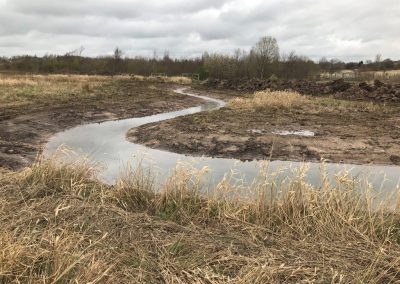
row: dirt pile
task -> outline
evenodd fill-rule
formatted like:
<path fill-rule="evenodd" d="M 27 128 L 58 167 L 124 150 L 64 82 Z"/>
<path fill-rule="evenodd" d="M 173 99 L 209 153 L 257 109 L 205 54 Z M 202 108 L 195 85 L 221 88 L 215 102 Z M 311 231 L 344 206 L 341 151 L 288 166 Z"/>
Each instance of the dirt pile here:
<path fill-rule="evenodd" d="M 269 89 L 274 90 L 292 90 L 302 94 L 316 96 L 333 95 L 335 98 L 353 100 L 362 100 L 388 102 L 400 102 L 400 84 L 393 85 L 384 83 L 376 79 L 373 85 L 364 82 L 357 84 L 352 84 L 341 79 L 332 81 L 327 83 L 320 83 L 304 80 L 291 81 L 285 80 L 275 80 L 271 79 L 263 80 L 254 78 L 252 79 L 233 79 L 229 80 L 209 79 L 203 83 L 204 87 L 216 89 L 224 89 L 240 91 L 248 91 L 252 92 Z"/>
<path fill-rule="evenodd" d="M 341 99 L 360 100 L 367 100 L 385 102 L 400 102 L 400 85 L 398 84 L 396 85 L 386 84 L 378 80 L 375 80 L 373 85 L 363 82 L 357 85 L 351 85 L 349 88 L 342 92 L 335 93 L 334 96 Z"/>
<path fill-rule="evenodd" d="M 248 79 L 242 78 L 244 79 L 219 80 L 221 79 L 209 79 L 203 83 L 203 86 L 215 89 L 224 89 L 242 91 L 259 91 L 268 89 L 275 90 L 295 90 L 301 93 L 314 95 L 325 94 L 325 86 L 310 81 L 302 80 L 297 81 L 277 80 L 270 79 L 264 80 L 258 79 L 256 78 Z"/>

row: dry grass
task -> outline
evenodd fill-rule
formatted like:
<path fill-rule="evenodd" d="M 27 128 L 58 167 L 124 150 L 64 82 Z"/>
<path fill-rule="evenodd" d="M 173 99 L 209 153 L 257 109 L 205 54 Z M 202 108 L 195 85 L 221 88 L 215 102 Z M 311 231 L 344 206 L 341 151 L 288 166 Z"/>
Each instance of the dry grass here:
<path fill-rule="evenodd" d="M 186 85 L 191 83 L 190 79 L 182 77 L 149 77 L 120 75 L 111 77 L 109 76 L 69 75 L 4 75 L 0 74 L 0 105 L 8 107 L 55 103 L 59 104 L 76 99 L 88 98 L 99 95 L 103 87 L 109 86 L 117 82 L 134 80 L 158 83 L 169 83 Z"/>
<path fill-rule="evenodd" d="M 4 106 L 17 106 L 57 101 L 57 103 L 79 97 L 87 97 L 93 95 L 94 91 L 111 82 L 112 81 L 111 77 L 99 76 L 73 75 L 0 75 L 0 103 Z"/>
<path fill-rule="evenodd" d="M 309 102 L 308 97 L 301 95 L 297 92 L 283 91 L 268 91 L 255 92 L 252 98 L 237 98 L 231 101 L 229 104 L 230 107 L 240 109 L 246 109 L 269 108 L 289 108 L 301 105 L 305 103 Z"/>
<path fill-rule="evenodd" d="M 108 81 L 110 77 L 105 76 L 83 75 L 66 75 L 62 74 L 46 75 L 8 75 L 0 74 L 0 86 L 10 86 L 31 85 L 35 85 L 43 83 L 62 82 L 81 82 L 85 83 L 90 82 L 95 82 Z"/>
<path fill-rule="evenodd" d="M 320 74 L 320 77 L 324 79 L 339 79 L 343 78 L 348 79 L 355 79 L 374 82 L 372 81 L 375 79 L 388 82 L 397 83 L 400 81 L 400 70 L 375 71 L 365 71 L 358 73 L 352 70 L 341 70 L 341 71 L 333 73 L 324 72 Z"/>
<path fill-rule="evenodd" d="M 250 187 L 232 186 L 228 176 L 208 195 L 201 193 L 202 173 L 179 165 L 163 188 L 156 187 L 150 174 L 140 167 L 124 177 L 114 186 L 106 186 L 95 180 L 96 170 L 81 160 L 71 164 L 42 161 L 31 168 L 17 173 L 0 171 L 0 282 L 51 283 L 250 283 L 398 283 L 400 279 L 400 231 L 399 206 L 389 211 L 387 204 L 372 207 L 374 195 L 357 192 L 352 181 L 338 176 L 336 187 L 325 182 L 321 189 L 305 184 L 302 171 L 292 180 L 284 184 L 266 178 L 265 171 L 260 171 L 260 178 Z M 250 194 L 244 199 L 243 190 Z"/>
<path fill-rule="evenodd" d="M 131 78 L 138 81 L 156 82 L 161 83 L 173 83 L 183 85 L 188 85 L 192 84 L 192 80 L 190 78 L 178 76 L 147 76 L 135 75 L 131 75 Z"/>
<path fill-rule="evenodd" d="M 312 114 L 317 114 L 355 112 L 361 112 L 384 113 L 397 111 L 396 108 L 384 104 L 371 102 L 338 100 L 330 96 L 324 97 L 317 97 L 305 96 L 295 92 L 285 91 L 268 91 L 256 92 L 252 96 L 243 98 L 236 98 L 230 101 L 228 105 L 232 109 L 248 111 L 259 110 L 272 110 L 293 111 L 293 110 L 306 112 Z"/>

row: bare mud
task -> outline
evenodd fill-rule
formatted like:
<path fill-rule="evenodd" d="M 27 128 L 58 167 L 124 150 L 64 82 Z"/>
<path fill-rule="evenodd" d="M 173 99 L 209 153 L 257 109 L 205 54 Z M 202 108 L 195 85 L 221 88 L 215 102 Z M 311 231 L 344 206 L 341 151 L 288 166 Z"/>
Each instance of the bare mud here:
<path fill-rule="evenodd" d="M 130 141 L 143 144 L 149 147 L 197 156 L 207 156 L 245 160 L 263 159 L 274 160 L 309 161 L 319 161 L 323 159 L 329 162 L 356 164 L 385 164 L 400 165 L 400 105 L 394 105 L 369 109 L 355 102 L 346 102 L 338 107 L 324 107 L 316 106 L 314 110 L 308 106 L 292 109 L 266 109 L 250 111 L 225 107 L 219 110 L 201 113 L 143 126 L 130 130 L 127 136 Z M 198 91 L 208 95 L 229 100 L 233 97 L 231 92 L 218 90 L 218 92 Z"/>
<path fill-rule="evenodd" d="M 31 165 L 50 137 L 56 133 L 82 124 L 135 117 L 139 117 L 171 111 L 199 105 L 204 102 L 200 99 L 172 93 L 176 86 L 161 84 L 155 84 L 127 81 L 118 86 L 115 91 L 107 96 L 81 99 L 73 98 L 69 101 L 59 105 L 53 103 L 33 106 L 28 108 L 24 107 L 5 108 L 0 106 L 0 167 L 16 169 Z"/>

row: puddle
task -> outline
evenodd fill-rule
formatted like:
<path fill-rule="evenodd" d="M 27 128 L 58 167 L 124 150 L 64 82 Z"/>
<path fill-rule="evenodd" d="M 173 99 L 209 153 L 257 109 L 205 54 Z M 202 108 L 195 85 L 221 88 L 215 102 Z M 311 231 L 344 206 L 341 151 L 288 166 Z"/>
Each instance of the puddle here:
<path fill-rule="evenodd" d="M 251 129 L 250 132 L 256 134 L 262 134 L 263 132 L 263 130 L 255 129 Z"/>
<path fill-rule="evenodd" d="M 129 165 L 135 166 L 139 158 L 145 157 L 141 165 L 145 167 L 151 167 L 157 174 L 158 181 L 162 182 L 171 172 L 178 162 L 189 163 L 199 170 L 206 166 L 209 170 L 206 179 L 210 184 L 220 181 L 231 170 L 238 172 L 245 181 L 250 182 L 257 177 L 260 169 L 266 163 L 258 161 L 244 162 L 233 159 L 211 158 L 207 157 L 197 158 L 171 152 L 148 148 L 144 146 L 126 141 L 126 134 L 129 129 L 150 123 L 157 122 L 177 117 L 220 108 L 225 105 L 224 101 L 188 93 L 183 89 L 177 89 L 177 93 L 198 97 L 205 100 L 204 105 L 187 109 L 150 116 L 82 125 L 57 134 L 51 138 L 44 152 L 48 156 L 54 153 L 61 145 L 65 145 L 75 150 L 78 155 L 86 156 L 91 160 L 99 163 L 105 166 L 105 170 L 101 172 L 100 178 L 110 184 L 114 183 L 124 169 Z M 384 187 L 387 191 L 393 189 L 399 184 L 400 167 L 395 166 L 330 164 L 325 164 L 326 172 L 330 180 L 334 182 L 336 174 L 350 170 L 349 178 L 367 180 L 376 188 Z M 269 172 L 279 172 L 278 179 L 285 179 L 303 166 L 304 163 L 285 161 L 273 161 L 268 163 Z M 317 186 L 321 185 L 321 163 L 306 163 L 310 166 L 306 177 L 306 181 Z M 279 132 L 283 135 L 300 135 L 311 136 L 312 132 L 304 131 L 297 132 Z M 77 157 L 72 155 L 69 159 L 74 159 Z"/>
<path fill-rule="evenodd" d="M 283 136 L 287 136 L 291 135 L 298 136 L 309 137 L 313 137 L 315 136 L 315 132 L 310 131 L 306 130 L 301 130 L 303 131 L 275 131 L 271 133 L 273 134 Z"/>

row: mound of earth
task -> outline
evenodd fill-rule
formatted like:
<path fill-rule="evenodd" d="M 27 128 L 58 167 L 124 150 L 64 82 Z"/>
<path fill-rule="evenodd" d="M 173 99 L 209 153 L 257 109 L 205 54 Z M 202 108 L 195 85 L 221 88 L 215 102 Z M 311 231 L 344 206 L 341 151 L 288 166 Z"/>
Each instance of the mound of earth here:
<path fill-rule="evenodd" d="M 320 83 L 307 80 L 276 80 L 268 79 L 264 80 L 255 78 L 249 79 L 242 78 L 244 79 L 233 79 L 229 80 L 213 79 L 206 80 L 203 84 L 206 88 L 241 91 L 260 91 L 268 89 L 276 91 L 279 90 L 292 90 L 305 95 L 318 96 L 332 95 L 336 98 L 350 100 L 362 100 L 382 102 L 400 102 L 400 84 L 387 84 L 375 79 L 373 86 L 365 82 L 357 84 L 352 84 L 341 79 L 325 83 Z"/>

